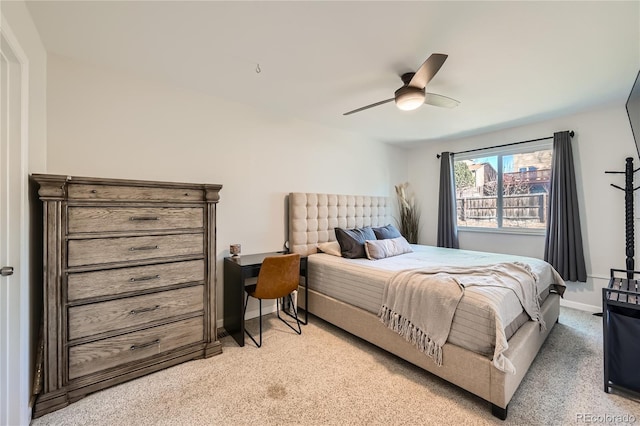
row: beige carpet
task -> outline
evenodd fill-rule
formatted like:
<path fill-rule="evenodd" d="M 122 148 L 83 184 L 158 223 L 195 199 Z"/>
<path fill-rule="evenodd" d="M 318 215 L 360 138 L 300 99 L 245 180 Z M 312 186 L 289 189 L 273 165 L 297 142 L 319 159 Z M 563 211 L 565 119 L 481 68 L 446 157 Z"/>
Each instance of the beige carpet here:
<path fill-rule="evenodd" d="M 489 403 L 327 324 L 312 317 L 300 337 L 271 315 L 266 322 L 263 347 L 259 350 L 249 343 L 242 349 L 229 337 L 223 338 L 224 354 L 209 359 L 192 361 L 91 395 L 67 407 L 33 421 L 32 425 L 255 425 L 432 425 L 436 424 L 467 425 L 499 424 L 508 425 L 549 425 L 586 424 L 589 415 L 593 424 L 612 424 L 604 420 L 622 420 L 632 415 L 640 423 L 640 403 L 618 395 L 604 393 L 602 379 L 602 319 L 588 313 L 562 308 L 560 319 L 511 402 L 507 420 L 502 422 L 491 416 Z M 251 328 L 256 330 L 257 324 L 252 320 Z"/>

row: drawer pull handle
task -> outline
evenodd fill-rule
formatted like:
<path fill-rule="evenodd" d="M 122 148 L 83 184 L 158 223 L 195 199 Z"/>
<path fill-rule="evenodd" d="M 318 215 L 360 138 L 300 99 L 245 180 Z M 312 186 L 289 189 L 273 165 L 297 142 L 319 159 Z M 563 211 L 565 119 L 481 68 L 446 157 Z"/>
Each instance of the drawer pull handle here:
<path fill-rule="evenodd" d="M 160 339 L 156 339 L 156 340 L 146 343 L 138 345 L 132 345 L 130 348 L 131 351 L 133 351 L 137 349 L 140 349 L 158 344 L 160 343 Z"/>
<path fill-rule="evenodd" d="M 156 305 L 153 307 L 138 309 L 131 310 L 129 314 L 132 315 L 148 312 L 154 311 L 160 308 L 160 305 Z"/>
<path fill-rule="evenodd" d="M 159 248 L 158 244 L 154 246 L 150 246 L 134 247 L 129 248 L 129 251 L 137 251 L 150 250 L 154 250 Z"/>
<path fill-rule="evenodd" d="M 157 279 L 161 278 L 160 277 L 159 275 L 155 275 L 153 276 L 148 276 L 136 278 L 130 278 L 129 282 L 134 282 L 147 281 Z"/>
<path fill-rule="evenodd" d="M 128 219 L 131 221 L 155 221 L 159 220 L 159 217 L 155 216 L 133 216 Z"/>

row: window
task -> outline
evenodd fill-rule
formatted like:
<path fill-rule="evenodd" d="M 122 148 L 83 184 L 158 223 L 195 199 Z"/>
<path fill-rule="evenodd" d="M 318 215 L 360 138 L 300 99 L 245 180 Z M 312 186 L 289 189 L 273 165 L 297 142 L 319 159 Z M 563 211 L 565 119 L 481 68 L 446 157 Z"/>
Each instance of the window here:
<path fill-rule="evenodd" d="M 509 230 L 538 230 L 542 231 L 546 229 L 548 200 L 551 174 L 552 146 L 551 142 L 528 144 L 464 154 L 457 154 L 454 158 L 457 213 L 457 223 L 459 228 L 487 228 Z"/>

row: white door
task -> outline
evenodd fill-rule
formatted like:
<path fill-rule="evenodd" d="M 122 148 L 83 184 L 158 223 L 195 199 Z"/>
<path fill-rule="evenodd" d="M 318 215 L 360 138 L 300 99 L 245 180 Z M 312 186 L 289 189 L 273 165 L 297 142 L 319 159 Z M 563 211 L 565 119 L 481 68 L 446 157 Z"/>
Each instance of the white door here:
<path fill-rule="evenodd" d="M 24 73 L 26 69 L 18 59 L 17 46 L 6 26 L 6 22 L 2 20 L 0 36 L 0 222 L 0 425 L 26 424 L 29 419 L 24 417 L 28 410 L 28 400 L 29 360 L 25 359 L 28 355 L 28 284 L 26 280 L 27 274 L 25 270 L 26 258 L 22 241 L 26 241 L 27 235 L 25 226 L 26 168 L 22 148 L 26 145 L 23 127 L 23 93 Z"/>

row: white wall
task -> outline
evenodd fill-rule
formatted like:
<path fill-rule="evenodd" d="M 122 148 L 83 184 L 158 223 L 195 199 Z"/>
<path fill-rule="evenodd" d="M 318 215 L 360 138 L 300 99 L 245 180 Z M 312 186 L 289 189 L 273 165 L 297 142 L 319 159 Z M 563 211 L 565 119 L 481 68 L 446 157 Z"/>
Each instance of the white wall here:
<path fill-rule="evenodd" d="M 46 52 L 24 2 L 20 1 L 2 2 L 1 12 L 3 23 L 15 38 L 26 59 L 26 70 L 28 74 L 28 100 L 25 106 L 27 129 L 26 145 L 22 147 L 24 159 L 25 173 L 40 172 L 46 170 Z M 21 245 L 20 296 L 20 318 L 9 318 L 9 327 L 19 327 L 21 338 L 20 346 L 10 348 L 18 354 L 15 358 L 21 360 L 18 389 L 13 389 L 17 395 L 17 406 L 11 407 L 17 411 L 8 414 L 8 419 L 18 419 L 19 424 L 28 424 L 31 418 L 29 403 L 35 361 L 36 345 L 39 329 L 39 313 L 40 287 L 38 286 L 39 272 L 32 267 L 25 267 L 37 252 L 28 235 L 37 232 L 32 229 L 29 194 L 26 183 L 28 177 L 24 175 L 24 202 L 21 207 L 23 226 L 21 230 Z"/>
<path fill-rule="evenodd" d="M 360 136 L 257 110 L 247 106 L 181 89 L 50 54 L 48 68 L 48 172 L 69 175 L 223 184 L 218 210 L 218 319 L 222 316 L 222 258 L 228 255 L 229 243 L 241 243 L 243 253 L 255 253 L 282 249 L 285 238 L 285 195 L 293 191 L 353 194 L 393 195 L 393 184 L 406 180 L 406 151 L 368 140 Z"/>
<path fill-rule="evenodd" d="M 574 130 L 576 135 L 573 139 L 586 261 L 589 278 L 587 283 L 570 283 L 564 302 L 583 309 L 599 310 L 602 287 L 606 286 L 610 267 L 624 267 L 624 193 L 610 187 L 609 183 L 624 184 L 622 176 L 604 174 L 604 170 L 623 170 L 626 156 L 637 157 L 624 105 L 610 105 L 600 109 L 478 136 L 430 143 L 407 151 L 368 140 L 356 135 L 277 115 L 221 99 L 167 86 L 161 83 L 52 55 L 48 67 L 48 172 L 75 175 L 219 183 L 224 185 L 218 212 L 218 261 L 227 255 L 229 243 L 242 243 L 244 254 L 281 249 L 285 236 L 285 195 L 292 191 L 393 195 L 393 185 L 409 179 L 423 206 L 421 243 L 436 244 L 436 234 L 439 163 L 434 155 L 444 150 L 456 151 L 548 136 L 559 130 Z M 542 258 L 544 236 L 460 232 L 461 248 L 518 254 Z"/>
<path fill-rule="evenodd" d="M 611 187 L 610 183 L 624 186 L 624 175 L 605 175 L 606 170 L 624 170 L 626 157 L 633 157 L 637 168 L 638 159 L 628 118 L 624 105 L 609 105 L 598 110 L 557 118 L 539 123 L 457 140 L 447 140 L 411 149 L 409 157 L 409 180 L 421 199 L 424 223 L 421 235 L 421 243 L 436 244 L 439 173 L 439 162 L 435 154 L 445 151 L 454 152 L 549 136 L 557 131 L 574 130 L 573 147 L 586 264 L 589 277 L 587 283 L 568 283 L 564 304 L 594 311 L 601 310 L 601 289 L 607 285 L 610 268 L 625 268 L 625 226 L 624 193 Z M 471 232 L 460 231 L 460 247 L 466 249 L 510 253 L 542 258 L 544 254 L 544 237 L 506 234 Z M 636 265 L 640 264 L 640 252 L 636 249 L 637 256 Z M 640 214 L 636 208 L 636 218 Z"/>

